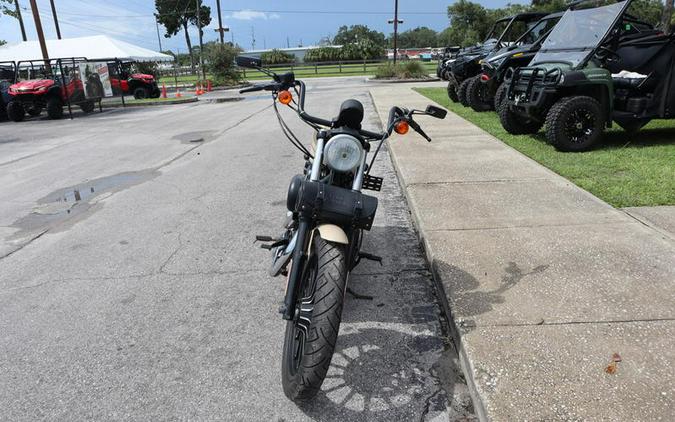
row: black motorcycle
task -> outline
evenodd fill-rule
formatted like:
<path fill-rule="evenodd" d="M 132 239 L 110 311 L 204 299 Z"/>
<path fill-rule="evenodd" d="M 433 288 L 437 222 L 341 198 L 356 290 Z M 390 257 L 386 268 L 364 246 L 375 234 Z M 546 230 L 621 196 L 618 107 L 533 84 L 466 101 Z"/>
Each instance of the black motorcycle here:
<path fill-rule="evenodd" d="M 349 273 L 363 259 L 382 261 L 380 257 L 360 251 L 363 231 L 371 230 L 378 204 L 377 198 L 362 193 L 363 189 L 379 191 L 384 180 L 369 173 L 383 142 L 394 132 L 405 134 L 412 128 L 429 141 L 431 140 L 413 119 L 414 114 L 424 114 L 443 119 L 447 111 L 431 105 L 424 111 L 393 107 L 390 111 L 386 132 L 380 133 L 364 130 L 361 126 L 364 114 L 363 104 L 353 99 L 342 102 L 337 118 L 329 120 L 309 115 L 305 110 L 305 83 L 295 79 L 293 72 L 279 75 L 261 67 L 261 60 L 239 56 L 236 63 L 242 67 L 255 68 L 272 77 L 273 82 L 244 89 L 239 92 L 271 91 L 274 102 L 274 109 L 283 133 L 296 148 L 302 152 L 306 160 L 303 173 L 292 177 L 287 196 L 287 220 L 281 237 L 257 236 L 257 241 L 268 242 L 261 246 L 273 252 L 270 276 L 286 276 L 285 300 L 279 311 L 287 322 L 283 349 L 282 378 L 284 392 L 293 402 L 311 399 L 320 389 L 330 364 L 337 338 Z M 279 113 L 277 101 L 295 110 L 300 118 L 317 132 L 311 151 L 294 135 Z M 370 141 L 379 141 L 370 162 L 366 158 L 371 149 Z M 295 91 L 296 100 L 290 90 Z"/>

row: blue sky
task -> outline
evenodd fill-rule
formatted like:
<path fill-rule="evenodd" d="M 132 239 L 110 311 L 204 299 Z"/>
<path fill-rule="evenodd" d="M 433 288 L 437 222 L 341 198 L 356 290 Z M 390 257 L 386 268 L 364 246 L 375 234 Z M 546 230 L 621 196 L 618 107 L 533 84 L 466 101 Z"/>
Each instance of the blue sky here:
<path fill-rule="evenodd" d="M 315 44 L 323 37 L 334 34 L 340 25 L 365 24 L 386 34 L 392 31 L 386 20 L 393 17 L 393 0 L 343 0 L 337 1 L 315 0 L 221 0 L 224 25 L 230 27 L 232 32 L 226 35 L 227 41 L 232 39 L 246 49 L 250 49 L 252 45 L 252 30 L 256 37 L 255 49 L 290 46 Z M 147 48 L 158 50 L 158 43 L 153 14 L 154 0 L 55 0 L 59 16 L 61 31 L 64 38 L 90 35 L 105 34 Z M 423 25 L 442 31 L 448 24 L 446 9 L 452 0 L 399 0 L 399 15 L 404 21 L 401 31 Z M 21 36 L 17 21 L 3 15 L 0 19 L 0 38 L 12 42 L 21 41 Z M 56 38 L 48 0 L 37 0 L 46 38 Z M 28 38 L 34 40 L 36 36 L 29 0 L 19 0 L 24 17 Z M 167 40 L 161 33 L 162 49 L 186 51 L 183 32 Z M 205 32 L 205 41 L 218 39 L 214 30 L 217 26 L 215 0 L 203 0 L 212 10 L 212 24 Z M 499 7 L 506 4 L 507 0 L 481 0 L 477 1 L 487 7 Z M 191 31 L 194 44 L 198 44 L 194 27 Z"/>

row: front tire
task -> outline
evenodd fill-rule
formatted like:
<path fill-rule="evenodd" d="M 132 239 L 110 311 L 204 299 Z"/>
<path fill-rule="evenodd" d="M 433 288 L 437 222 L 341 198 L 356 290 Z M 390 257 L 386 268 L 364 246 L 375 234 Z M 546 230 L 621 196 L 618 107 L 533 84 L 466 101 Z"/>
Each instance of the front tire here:
<path fill-rule="evenodd" d="M 459 101 L 458 92 L 458 88 L 457 86 L 454 82 L 450 81 L 452 82 L 448 82 L 447 89 L 447 93 L 450 100 L 455 103 Z"/>
<path fill-rule="evenodd" d="M 494 108 L 498 113 L 501 108 L 502 103 L 503 103 L 506 98 L 507 91 L 508 87 L 506 83 L 502 83 L 498 88 L 495 94 L 494 99 Z"/>
<path fill-rule="evenodd" d="M 149 98 L 150 94 L 148 90 L 144 87 L 136 87 L 138 88 L 134 89 L 133 94 L 134 98 L 138 100 L 145 99 Z"/>
<path fill-rule="evenodd" d="M 490 95 L 490 89 L 487 83 L 483 83 L 480 79 L 480 77 L 474 77 L 468 85 L 466 94 L 468 103 L 473 110 L 477 112 L 483 112 L 492 110 L 494 100 Z"/>
<path fill-rule="evenodd" d="M 305 401 L 315 396 L 320 389 L 330 365 L 338 335 L 348 274 L 345 249 L 343 245 L 330 243 L 315 235 L 313 242 L 311 255 L 303 272 L 300 288 L 299 316 L 294 320 L 287 321 L 282 361 L 282 382 L 284 392 L 288 398 L 295 402 Z"/>
<path fill-rule="evenodd" d="M 533 134 L 538 132 L 541 128 L 543 124 L 542 122 L 535 120 L 524 118 L 510 110 L 507 104 L 503 104 L 498 111 L 500 121 L 504 129 L 509 133 L 513 135 Z"/>
<path fill-rule="evenodd" d="M 605 123 L 604 113 L 599 102 L 593 98 L 585 96 L 576 96 L 572 97 L 566 97 L 560 100 L 552 106 L 546 117 L 546 138 L 557 150 L 567 152 L 581 152 L 591 149 L 601 137 Z"/>
<path fill-rule="evenodd" d="M 24 120 L 25 116 L 25 109 L 21 103 L 16 101 L 12 101 L 6 106 L 7 115 L 9 119 L 15 122 L 20 122 Z"/>
<path fill-rule="evenodd" d="M 63 116 L 63 103 L 61 99 L 57 97 L 52 97 L 47 100 L 47 106 L 46 106 L 48 117 L 51 119 L 61 119 Z"/>
<path fill-rule="evenodd" d="M 469 105 L 467 94 L 469 84 L 472 82 L 473 78 L 469 78 L 462 81 L 463 82 L 459 85 L 458 92 L 458 97 L 459 101 L 463 106 L 468 107 Z"/>
<path fill-rule="evenodd" d="M 90 113 L 94 111 L 95 107 L 95 102 L 93 101 L 88 101 L 81 104 L 80 105 L 81 110 L 85 113 Z"/>

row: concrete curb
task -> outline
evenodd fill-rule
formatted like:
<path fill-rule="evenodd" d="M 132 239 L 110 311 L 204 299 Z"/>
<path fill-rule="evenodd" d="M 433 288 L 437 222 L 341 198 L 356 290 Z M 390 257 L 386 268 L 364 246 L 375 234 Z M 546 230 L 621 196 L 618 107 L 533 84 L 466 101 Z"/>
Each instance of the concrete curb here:
<path fill-rule="evenodd" d="M 399 83 L 419 83 L 436 82 L 440 81 L 441 78 L 433 77 L 428 79 L 386 79 L 366 78 L 366 81 L 369 82 L 385 84 L 390 83 L 394 84 Z"/>
<path fill-rule="evenodd" d="M 200 100 L 196 97 L 179 100 L 171 100 L 159 102 L 137 103 L 126 103 L 123 105 L 122 103 L 104 104 L 103 105 L 104 108 L 114 108 L 137 107 L 151 107 L 169 105 L 174 105 L 194 103 Z"/>
<path fill-rule="evenodd" d="M 241 101 L 245 99 L 245 97 L 223 97 L 219 98 L 206 98 L 208 99 L 200 98 L 198 100 L 199 102 L 212 103 L 219 103 L 232 102 Z"/>

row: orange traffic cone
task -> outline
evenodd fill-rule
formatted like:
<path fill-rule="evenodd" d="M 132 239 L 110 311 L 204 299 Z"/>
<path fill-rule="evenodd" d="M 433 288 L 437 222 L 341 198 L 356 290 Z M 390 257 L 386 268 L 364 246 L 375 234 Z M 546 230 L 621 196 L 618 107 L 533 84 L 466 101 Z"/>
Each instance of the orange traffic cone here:
<path fill-rule="evenodd" d="M 166 99 L 167 97 L 167 91 L 165 83 L 163 83 L 162 88 L 162 98 Z"/>
<path fill-rule="evenodd" d="M 178 90 L 178 87 L 176 87 L 176 91 L 175 98 L 180 98 L 182 97 L 182 93 L 181 95 L 179 88 Z"/>

